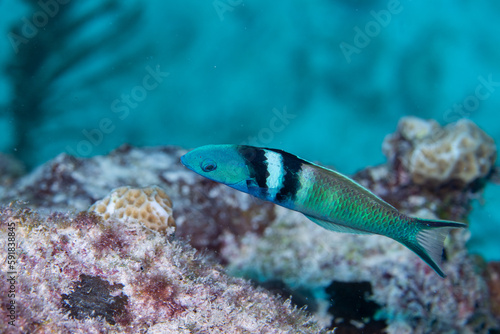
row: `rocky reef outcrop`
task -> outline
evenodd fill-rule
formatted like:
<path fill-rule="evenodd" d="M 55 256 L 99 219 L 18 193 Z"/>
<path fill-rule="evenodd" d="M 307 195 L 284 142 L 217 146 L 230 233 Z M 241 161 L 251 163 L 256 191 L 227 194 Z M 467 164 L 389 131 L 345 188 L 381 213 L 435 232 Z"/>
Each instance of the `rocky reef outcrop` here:
<path fill-rule="evenodd" d="M 413 253 L 394 241 L 384 237 L 331 233 L 312 223 L 302 215 L 262 201 L 200 177 L 181 166 L 179 159 L 186 151 L 176 147 L 138 148 L 123 146 L 107 155 L 81 159 L 62 154 L 27 175 L 5 175 L 0 188 L 0 246 L 7 250 L 10 224 L 16 225 L 16 272 L 17 329 L 68 332 L 81 330 L 139 332 L 288 332 L 315 333 L 335 328 L 340 333 L 361 331 L 373 333 L 484 332 L 498 327 L 498 266 L 470 255 L 465 246 L 470 232 L 460 230 L 450 234 L 443 253 L 446 280 L 439 277 Z M 468 121 L 445 128 L 436 138 L 433 134 L 438 127 L 435 122 L 409 118 L 401 121 L 397 131 L 385 140 L 384 151 L 388 157 L 388 163 L 359 171 L 353 178 L 405 213 L 424 218 L 441 218 L 466 222 L 472 200 L 480 197 L 481 189 L 493 178 L 496 147 L 489 137 Z M 437 146 L 436 159 L 423 163 L 430 166 L 447 154 L 454 155 L 454 168 L 412 168 L 413 156 Z M 149 220 L 145 201 L 154 206 L 161 202 L 169 207 Z M 124 195 L 127 204 L 141 209 L 121 215 L 116 205 Z M 8 304 L 8 290 L 1 288 L 2 305 Z M 143 188 L 164 192 L 165 196 L 156 197 Z M 2 308 L 0 316 L 7 318 L 9 314 Z M 144 201 L 136 201 L 145 190 Z M 125 185 L 124 191 L 110 192 Z M 450 153 L 441 147 L 453 147 Z"/>
<path fill-rule="evenodd" d="M 299 328 L 306 333 L 316 333 L 320 328 L 307 314 L 296 309 L 288 302 L 278 299 L 262 289 L 253 287 L 246 280 L 229 277 L 221 267 L 199 254 L 185 242 L 166 238 L 162 232 L 145 229 L 140 225 L 113 218 L 104 220 L 94 213 L 81 212 L 76 215 L 57 213 L 46 215 L 13 204 L 3 208 L 0 217 L 1 248 L 6 249 L 8 227 L 13 226 L 15 244 L 16 262 L 10 275 L 15 281 L 10 288 L 16 296 L 10 299 L 7 285 L 1 285 L 2 305 L 8 305 L 8 300 L 15 300 L 15 319 L 9 319 L 9 310 L 4 307 L 0 310 L 0 318 L 9 320 L 0 323 L 0 331 L 4 333 L 15 332 L 93 333 L 104 332 L 137 333 L 186 333 L 215 331 L 222 332 L 289 332 Z M 9 279 L 2 273 L 2 281 Z"/>

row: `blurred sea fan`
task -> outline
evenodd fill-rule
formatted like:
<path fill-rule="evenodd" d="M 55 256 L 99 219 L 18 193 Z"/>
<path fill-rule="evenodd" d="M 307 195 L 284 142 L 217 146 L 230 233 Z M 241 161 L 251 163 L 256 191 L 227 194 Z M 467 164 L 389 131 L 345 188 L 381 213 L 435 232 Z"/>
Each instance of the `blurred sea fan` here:
<path fill-rule="evenodd" d="M 103 62 L 102 52 L 109 50 L 123 51 L 121 46 L 140 21 L 142 9 L 138 2 L 126 5 L 114 0 L 108 0 L 101 2 L 90 1 L 84 2 L 72 1 L 58 7 L 39 30 L 30 40 L 23 37 L 23 26 L 27 23 L 23 20 L 10 31 L 24 40 L 19 43 L 17 51 L 9 62 L 6 70 L 13 87 L 13 95 L 9 107 L 4 110 L 13 121 L 14 135 L 12 147 L 14 155 L 23 161 L 30 168 L 35 162 L 33 154 L 37 147 L 39 133 L 35 131 L 48 122 L 56 114 L 76 112 L 62 103 L 61 99 L 68 96 L 70 91 L 90 87 L 98 82 L 109 80 L 111 76 L 121 74 L 120 67 L 138 57 L 137 48 L 131 55 L 121 51 L 119 60 L 115 55 Z M 43 11 L 36 0 L 24 0 L 29 6 L 29 14 Z M 58 133 L 54 138 L 59 137 L 61 131 L 72 131 L 81 129 L 76 123 L 74 129 L 60 129 L 54 123 L 51 127 L 57 129 Z M 66 80 L 61 85 L 61 79 Z M 31 20 L 30 14 L 27 19 Z"/>

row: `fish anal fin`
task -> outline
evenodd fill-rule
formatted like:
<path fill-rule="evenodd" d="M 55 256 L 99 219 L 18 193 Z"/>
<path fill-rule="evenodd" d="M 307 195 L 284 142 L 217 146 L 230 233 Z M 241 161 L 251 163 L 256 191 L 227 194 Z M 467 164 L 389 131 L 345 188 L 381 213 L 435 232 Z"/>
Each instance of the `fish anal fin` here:
<path fill-rule="evenodd" d="M 359 230 L 344 226 L 345 225 L 340 225 L 333 222 L 320 219 L 307 215 L 305 215 L 306 217 L 315 223 L 324 228 L 328 230 L 341 233 L 360 234 L 372 234 L 372 233 Z"/>

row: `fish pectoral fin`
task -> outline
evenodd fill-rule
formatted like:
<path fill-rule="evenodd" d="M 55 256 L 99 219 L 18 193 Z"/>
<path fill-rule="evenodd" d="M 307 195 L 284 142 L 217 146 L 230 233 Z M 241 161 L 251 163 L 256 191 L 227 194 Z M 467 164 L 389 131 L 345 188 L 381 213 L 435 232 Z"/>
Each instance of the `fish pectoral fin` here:
<path fill-rule="evenodd" d="M 247 188 L 251 191 L 258 192 L 264 191 L 265 189 L 259 186 L 255 180 L 246 180 L 246 184 Z"/>
<path fill-rule="evenodd" d="M 255 180 L 246 180 L 246 184 L 247 192 L 251 195 L 261 199 L 263 199 L 263 197 L 265 197 L 268 192 L 268 189 L 260 187 L 259 186 Z"/>
<path fill-rule="evenodd" d="M 247 181 L 246 179 L 246 185 L 248 189 L 252 189 L 259 188 L 259 187 L 256 181 L 252 179 L 248 179 Z"/>
<path fill-rule="evenodd" d="M 341 233 L 362 234 L 371 234 L 373 233 L 363 231 L 337 224 L 333 222 L 319 219 L 308 215 L 305 215 L 306 217 L 315 223 L 324 228 L 328 230 Z"/>

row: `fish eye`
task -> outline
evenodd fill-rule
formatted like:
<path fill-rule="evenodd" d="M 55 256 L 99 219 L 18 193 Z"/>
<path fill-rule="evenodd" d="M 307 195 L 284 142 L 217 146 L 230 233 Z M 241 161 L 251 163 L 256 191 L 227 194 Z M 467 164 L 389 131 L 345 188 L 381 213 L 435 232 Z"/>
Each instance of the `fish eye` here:
<path fill-rule="evenodd" d="M 215 161 L 211 159 L 205 159 L 201 164 L 201 169 L 205 172 L 210 172 L 216 169 L 217 167 L 217 165 Z"/>

